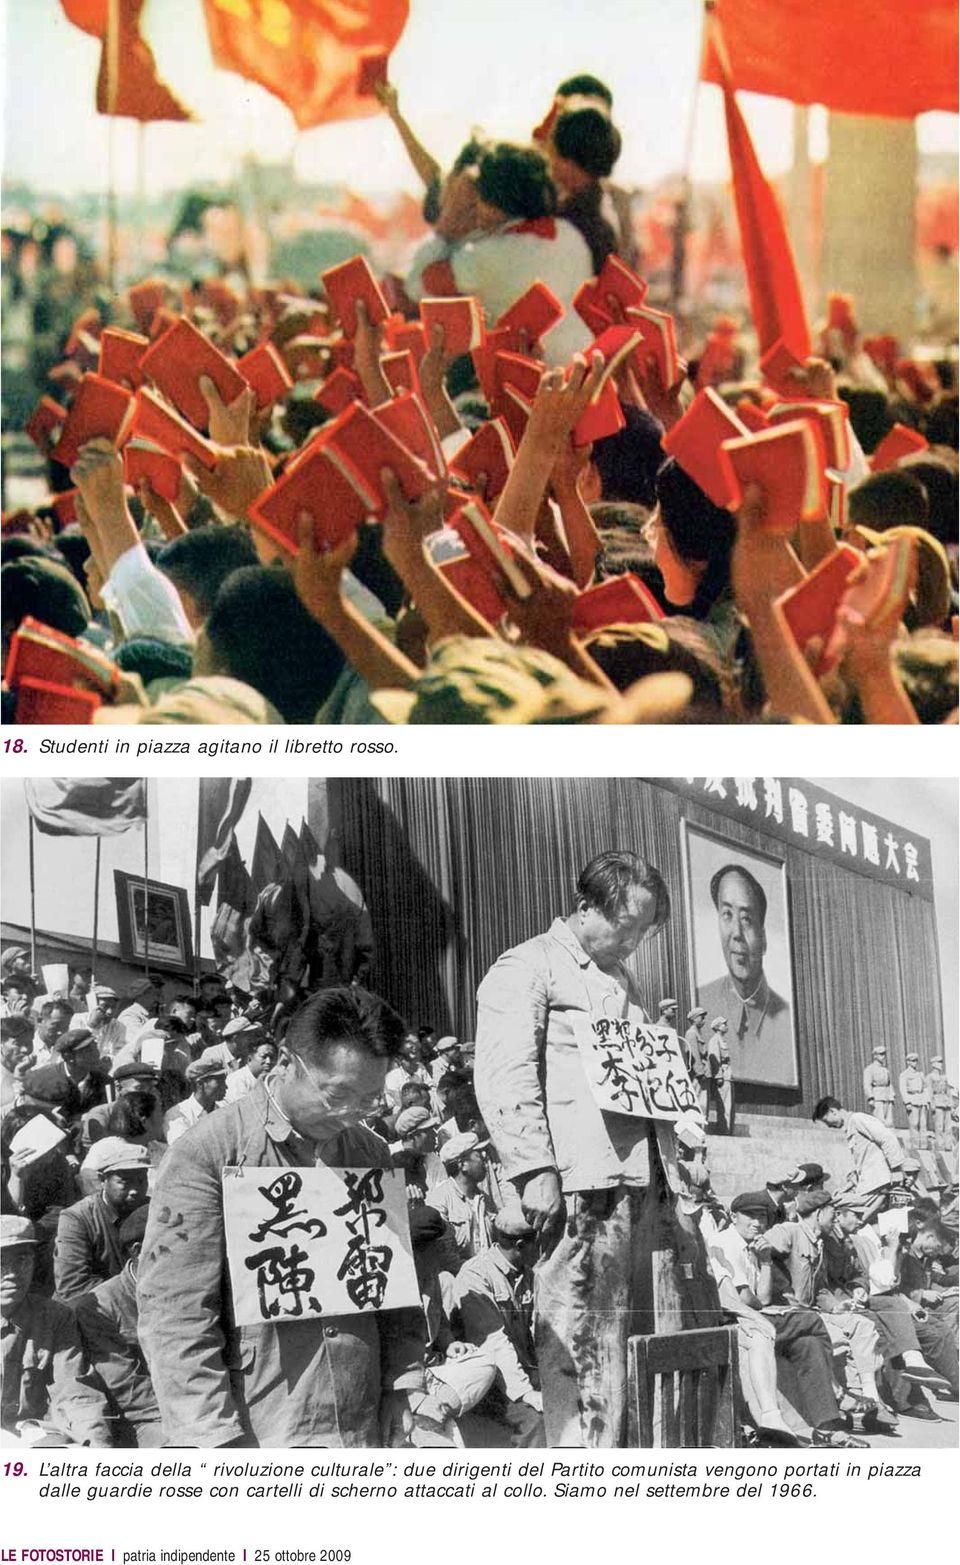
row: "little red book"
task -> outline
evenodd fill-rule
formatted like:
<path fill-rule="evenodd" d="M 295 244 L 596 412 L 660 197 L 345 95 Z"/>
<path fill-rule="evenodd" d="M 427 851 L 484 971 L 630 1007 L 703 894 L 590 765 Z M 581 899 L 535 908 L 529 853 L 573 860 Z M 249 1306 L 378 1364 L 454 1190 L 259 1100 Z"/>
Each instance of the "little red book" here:
<path fill-rule="evenodd" d="M 747 429 L 752 432 L 758 432 L 769 427 L 770 421 L 766 412 L 754 402 L 748 398 L 742 398 L 735 404 L 735 412 Z"/>
<path fill-rule="evenodd" d="M 181 466 L 176 456 L 150 443 L 134 438 L 128 442 L 124 450 L 124 469 L 125 481 L 135 489 L 145 481 L 156 495 L 173 503 L 178 499 L 181 480 Z"/>
<path fill-rule="evenodd" d="M 832 292 L 827 294 L 827 328 L 848 331 L 854 328 L 854 319 L 853 315 L 854 301 L 853 295 L 839 292 Z"/>
<path fill-rule="evenodd" d="M 157 311 L 165 304 L 167 297 L 167 287 L 162 281 L 149 279 L 128 289 L 127 296 L 129 305 L 140 332 L 148 333 L 152 321 Z"/>
<path fill-rule="evenodd" d="M 26 678 L 47 681 L 68 687 L 89 690 L 108 699 L 119 684 L 119 673 L 114 663 L 97 649 L 47 625 L 28 615 L 21 622 L 11 641 L 4 676 L 7 686 L 14 689 Z"/>
<path fill-rule="evenodd" d="M 573 308 L 589 328 L 596 335 L 614 323 L 608 310 L 604 307 L 598 291 L 595 278 L 582 283 L 575 293 L 572 300 Z"/>
<path fill-rule="evenodd" d="M 485 474 L 487 480 L 485 495 L 486 500 L 495 500 L 503 490 L 516 454 L 516 448 L 509 429 L 503 419 L 495 418 L 483 424 L 467 443 L 459 449 L 450 464 L 450 473 L 472 487 L 476 487 L 481 474 Z"/>
<path fill-rule="evenodd" d="M 360 53 L 359 60 L 357 84 L 357 92 L 359 96 L 374 96 L 378 87 L 387 85 L 388 79 L 389 55 L 381 51 L 364 50 Z"/>
<path fill-rule="evenodd" d="M 150 346 L 149 337 L 117 328 L 105 328 L 100 340 L 98 371 L 103 378 L 119 383 L 127 382 L 129 389 L 136 391 L 142 383 L 143 378 L 140 367 L 143 356 Z"/>
<path fill-rule="evenodd" d="M 427 350 L 428 345 L 425 331 L 422 321 L 390 321 L 386 328 L 385 339 L 388 349 L 394 352 L 410 351 L 418 367 Z"/>
<path fill-rule="evenodd" d="M 505 580 L 514 597 L 524 601 L 531 596 L 532 589 L 526 577 L 515 563 L 514 550 L 504 530 L 498 527 L 483 504 L 478 501 L 467 501 L 455 514 L 449 525 L 459 534 L 473 559 L 486 571 L 496 585 Z"/>
<path fill-rule="evenodd" d="M 780 535 L 790 535 L 800 523 L 820 519 L 829 511 L 822 442 L 817 427 L 806 420 L 799 419 L 744 438 L 724 441 L 720 457 L 729 472 L 732 497 L 731 508 L 737 505 L 749 484 L 757 484 L 764 493 L 765 509 L 762 525 L 765 531 Z"/>
<path fill-rule="evenodd" d="M 573 429 L 571 438 L 574 446 L 580 448 L 617 433 L 625 427 L 626 420 L 613 380 L 606 377 L 601 383 L 599 392 L 587 407 Z"/>
<path fill-rule="evenodd" d="M 420 385 L 416 362 L 411 351 L 407 349 L 401 351 L 385 353 L 381 357 L 380 363 L 383 374 L 392 391 L 396 393 L 403 391 L 419 393 Z"/>
<path fill-rule="evenodd" d="M 286 555 L 295 557 L 299 552 L 299 519 L 305 511 L 312 517 L 317 547 L 326 550 L 336 547 L 357 530 L 373 507 L 373 494 L 363 497 L 331 462 L 318 437 L 313 438 L 294 465 L 289 467 L 277 482 L 258 496 L 248 512 L 251 523 L 266 533 Z"/>
<path fill-rule="evenodd" d="M 383 294 L 365 258 L 359 255 L 321 273 L 321 280 L 339 321 L 342 331 L 347 338 L 353 338 L 356 332 L 356 305 L 359 300 L 365 304 L 370 325 L 380 325 L 387 320 L 389 313 Z"/>
<path fill-rule="evenodd" d="M 363 394 L 360 379 L 350 370 L 342 367 L 336 369 L 323 382 L 312 398 L 332 414 L 338 414 L 354 402 L 362 400 Z"/>
<path fill-rule="evenodd" d="M 199 388 L 200 377 L 206 376 L 212 381 L 223 401 L 230 405 L 244 392 L 246 383 L 235 364 L 227 358 L 188 320 L 181 318 L 145 352 L 141 361 L 141 372 L 196 429 L 206 431 L 209 421 L 207 405 Z"/>
<path fill-rule="evenodd" d="M 897 423 L 878 444 L 869 460 L 869 464 L 873 472 L 884 471 L 894 466 L 904 457 L 913 455 L 928 448 L 928 443 L 923 435 L 907 426 Z"/>
<path fill-rule="evenodd" d="M 680 368 L 673 315 L 645 306 L 627 308 L 628 321 L 641 333 L 642 343 L 641 353 L 645 356 L 653 355 L 656 359 L 660 378 L 664 387 L 668 389 L 676 385 L 680 378 Z"/>
<path fill-rule="evenodd" d="M 98 310 L 91 306 L 79 315 L 72 324 L 65 348 L 66 355 L 73 354 L 81 344 L 89 350 L 91 342 L 95 344 L 101 333 L 101 322 Z"/>
<path fill-rule="evenodd" d="M 720 448 L 724 441 L 748 436 L 749 432 L 712 387 L 698 392 L 684 416 L 664 435 L 662 447 L 717 506 L 728 508 L 735 490 L 729 466 L 721 463 Z"/>
<path fill-rule="evenodd" d="M 507 611 L 506 602 L 497 590 L 495 583 L 487 569 L 463 546 L 463 551 L 460 555 L 437 561 L 436 566 L 468 603 L 492 625 L 496 625 Z"/>
<path fill-rule="evenodd" d="M 373 415 L 382 426 L 419 460 L 423 462 L 432 481 L 436 482 L 446 474 L 446 462 L 435 426 L 420 398 L 414 393 L 404 393 L 372 409 Z"/>
<path fill-rule="evenodd" d="M 886 377 L 892 381 L 895 375 L 897 362 L 900 356 L 899 340 L 893 334 L 880 334 L 864 337 L 862 343 L 863 349 Z"/>
<path fill-rule="evenodd" d="M 207 469 L 215 469 L 217 458 L 216 449 L 173 409 L 166 404 L 148 387 L 144 386 L 136 393 L 136 409 L 133 424 L 133 433 L 155 444 L 176 457 L 191 455 Z"/>
<path fill-rule="evenodd" d="M 255 392 L 258 411 L 263 411 L 277 401 L 282 399 L 293 386 L 293 380 L 280 353 L 272 342 L 263 342 L 237 360 L 236 369 Z"/>
<path fill-rule="evenodd" d="M 424 298 L 420 304 L 420 313 L 428 345 L 434 326 L 442 327 L 444 334 L 444 351 L 447 356 L 463 355 L 483 346 L 485 333 L 482 307 L 479 300 L 473 297 L 453 297 L 449 298 Z"/>
<path fill-rule="evenodd" d="M 45 456 L 49 455 L 53 442 L 52 438 L 55 431 L 65 423 L 67 416 L 67 409 L 49 396 L 43 396 L 24 425 L 25 432 L 41 453 Z"/>
<path fill-rule="evenodd" d="M 546 370 L 546 365 L 540 361 L 510 352 L 496 352 L 494 364 L 494 375 L 495 397 L 499 401 L 508 385 L 522 394 L 527 401 L 532 402 L 538 391 L 541 379 Z"/>
<path fill-rule="evenodd" d="M 328 459 L 364 501 L 368 513 L 381 520 L 387 508 L 387 498 L 381 483 L 381 471 L 391 469 L 407 502 L 419 499 L 430 486 L 431 480 L 426 466 L 367 409 L 355 402 L 315 436 L 312 444 L 321 447 Z"/>
<path fill-rule="evenodd" d="M 508 384 L 504 388 L 500 401 L 501 411 L 500 415 L 503 419 L 518 449 L 523 438 L 533 405 L 533 399 L 522 392 L 514 385 Z"/>
<path fill-rule="evenodd" d="M 768 419 L 769 425 L 776 426 L 797 418 L 809 419 L 818 428 L 824 449 L 825 466 L 837 471 L 845 471 L 850 461 L 848 410 L 843 401 L 818 400 L 778 403 L 769 410 Z"/>
<path fill-rule="evenodd" d="M 612 252 L 605 260 L 594 284 L 596 301 L 600 308 L 607 309 L 607 297 L 613 295 L 624 309 L 631 307 L 638 308 L 642 306 L 648 289 L 647 283 L 618 256 Z"/>
<path fill-rule="evenodd" d="M 471 356 L 475 372 L 484 398 L 493 413 L 498 412 L 497 402 L 498 386 L 496 371 L 496 359 L 499 352 L 519 352 L 516 334 L 510 329 L 495 327 L 486 331 L 484 346 L 473 351 Z"/>
<path fill-rule="evenodd" d="M 786 399 L 802 399 L 807 395 L 803 381 L 798 378 L 799 373 L 804 371 L 804 363 L 795 356 L 782 339 L 778 339 L 759 360 L 759 368 L 762 378 L 781 396 Z"/>
<path fill-rule="evenodd" d="M 538 343 L 564 316 L 564 307 L 554 293 L 542 282 L 537 280 L 501 315 L 496 324 L 497 328 L 517 334 L 522 331 L 526 333 L 532 345 Z"/>
<path fill-rule="evenodd" d="M 72 725 L 91 724 L 95 713 L 103 703 L 99 695 L 87 691 L 32 678 L 24 678 L 17 687 L 16 723 L 35 725 Z"/>
<path fill-rule="evenodd" d="M 50 454 L 53 459 L 69 467 L 76 461 L 81 447 L 90 440 L 103 436 L 119 448 L 129 433 L 134 414 L 134 399 L 131 393 L 98 375 L 90 373 L 84 376 L 72 402 L 61 431 L 60 439 Z"/>
<path fill-rule="evenodd" d="M 60 531 L 78 522 L 77 504 L 78 489 L 74 488 L 59 493 L 51 498 L 50 507 L 54 514 L 57 530 Z"/>
<path fill-rule="evenodd" d="M 578 596 L 573 608 L 572 628 L 577 636 L 584 636 L 595 630 L 615 624 L 626 624 L 659 621 L 665 617 L 664 612 L 653 595 L 636 574 L 628 572 L 585 589 Z"/>
<path fill-rule="evenodd" d="M 776 602 L 800 650 L 804 651 L 809 641 L 815 637 L 822 638 L 824 651 L 836 618 L 837 610 L 851 576 L 861 565 L 864 556 L 858 550 L 842 543 L 823 560 L 799 583 L 778 598 Z M 835 665 L 836 659 L 827 667 L 822 655 L 815 673 L 822 675 Z"/>
<path fill-rule="evenodd" d="M 161 337 L 182 318 L 178 313 L 163 306 L 155 312 L 149 324 L 148 333 L 151 341 L 156 341 Z"/>

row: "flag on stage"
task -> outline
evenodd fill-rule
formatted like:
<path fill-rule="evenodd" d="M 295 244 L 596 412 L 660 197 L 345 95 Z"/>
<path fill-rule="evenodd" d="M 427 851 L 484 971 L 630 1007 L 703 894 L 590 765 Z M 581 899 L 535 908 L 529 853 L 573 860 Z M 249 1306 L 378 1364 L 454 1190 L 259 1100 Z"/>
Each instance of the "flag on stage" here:
<path fill-rule="evenodd" d="M 123 833 L 146 819 L 146 784 L 143 779 L 79 778 L 42 778 L 24 782 L 26 802 L 36 828 L 47 835 L 105 836 Z"/>
<path fill-rule="evenodd" d="M 407 21 L 410 0 L 203 0 L 214 64 L 260 84 L 288 105 L 300 130 L 324 123 L 362 117 L 381 112 L 376 96 L 358 93 L 361 57 L 375 52 L 391 54 Z"/>
<path fill-rule="evenodd" d="M 243 813 L 250 795 L 252 783 L 250 778 L 205 778 L 200 780 L 198 806 L 197 861 L 197 889 L 200 902 L 205 905 L 209 903 L 215 886 L 218 870 L 230 851 L 236 827 Z"/>
<path fill-rule="evenodd" d="M 259 815 L 250 873 L 254 897 L 267 887 L 281 883 L 286 878 L 283 857 L 275 838 L 264 818 Z"/>
<path fill-rule="evenodd" d="M 902 0 L 758 0 L 713 0 L 711 14 L 722 26 L 732 78 L 741 90 L 777 96 L 802 104 L 819 104 L 843 113 L 909 118 L 931 110 L 958 111 L 958 16 L 956 0 L 927 0 L 907 9 Z M 724 72 L 715 55 L 705 55 L 702 78 L 723 86 Z"/>
<path fill-rule="evenodd" d="M 159 77 L 153 53 L 140 33 L 141 14 L 146 0 L 60 0 L 63 10 L 69 21 L 103 42 L 96 92 L 96 109 L 101 114 L 132 118 L 142 122 L 165 121 L 189 121 L 194 117 Z"/>
<path fill-rule="evenodd" d="M 226 852 L 219 865 L 217 873 L 217 909 L 210 930 L 211 943 L 218 971 L 230 982 L 237 973 L 236 963 L 244 957 L 246 949 L 246 931 L 255 903 L 250 877 L 241 857 L 235 835 L 231 833 Z"/>
<path fill-rule="evenodd" d="M 751 309 L 762 355 L 780 339 L 801 362 L 810 354 L 810 337 L 798 274 L 778 199 L 763 172 L 738 103 L 725 51 L 725 38 L 715 20 L 707 27 L 705 55 L 714 62 L 723 88 L 733 190 Z"/>

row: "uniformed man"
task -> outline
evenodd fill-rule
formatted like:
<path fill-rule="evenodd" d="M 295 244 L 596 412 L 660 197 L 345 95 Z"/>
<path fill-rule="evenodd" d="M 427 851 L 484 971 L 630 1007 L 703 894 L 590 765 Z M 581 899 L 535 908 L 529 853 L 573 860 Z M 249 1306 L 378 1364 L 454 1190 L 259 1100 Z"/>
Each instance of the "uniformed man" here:
<path fill-rule="evenodd" d="M 900 1073 L 898 1082 L 900 1097 L 906 1112 L 911 1141 L 915 1146 L 922 1146 L 926 1140 L 929 1102 L 925 1077 L 919 1066 L 919 1055 L 915 1052 L 908 1052 L 905 1058 L 905 1069 Z"/>
<path fill-rule="evenodd" d="M 702 1101 L 703 1112 L 706 1113 L 706 1097 L 703 1081 L 706 1068 L 706 1043 L 702 1029 L 707 1012 L 704 1006 L 696 1005 L 688 1013 L 688 1027 L 683 1038 L 683 1052 L 688 1071 L 698 1094 Z"/>
<path fill-rule="evenodd" d="M 670 997 L 659 1000 L 659 1010 L 657 1025 L 674 1029 L 676 1028 L 679 1007 L 676 999 Z"/>
<path fill-rule="evenodd" d="M 716 1129 L 720 1134 L 733 1135 L 733 1081 L 729 1046 L 727 1042 L 728 1024 L 725 1016 L 716 1016 L 711 1023 L 711 1033 L 707 1043 L 707 1068 L 706 1087 L 716 1106 Z"/>
<path fill-rule="evenodd" d="M 931 1059 L 931 1068 L 925 1079 L 926 1093 L 932 1119 L 932 1128 L 935 1146 L 942 1150 L 948 1150 L 952 1147 L 951 1120 L 953 1104 L 950 1084 L 943 1067 L 943 1058 L 938 1056 Z"/>
<path fill-rule="evenodd" d="M 865 1068 L 863 1074 L 864 1091 L 867 1104 L 867 1111 L 889 1127 L 893 1125 L 893 1113 L 894 1093 L 890 1074 L 887 1064 L 886 1048 L 882 1045 L 873 1047 L 871 1061 Z"/>

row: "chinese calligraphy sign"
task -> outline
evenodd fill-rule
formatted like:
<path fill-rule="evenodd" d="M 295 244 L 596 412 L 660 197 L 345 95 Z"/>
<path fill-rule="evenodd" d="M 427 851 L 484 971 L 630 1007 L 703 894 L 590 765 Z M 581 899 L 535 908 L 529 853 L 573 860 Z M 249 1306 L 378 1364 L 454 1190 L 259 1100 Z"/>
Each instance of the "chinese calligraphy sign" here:
<path fill-rule="evenodd" d="M 675 1030 L 651 1025 L 630 1017 L 612 1018 L 596 1014 L 575 1019 L 575 1030 L 582 1063 L 592 1095 L 602 1112 L 673 1121 L 685 1114 L 699 1114 L 698 1103 L 688 1075 Z"/>

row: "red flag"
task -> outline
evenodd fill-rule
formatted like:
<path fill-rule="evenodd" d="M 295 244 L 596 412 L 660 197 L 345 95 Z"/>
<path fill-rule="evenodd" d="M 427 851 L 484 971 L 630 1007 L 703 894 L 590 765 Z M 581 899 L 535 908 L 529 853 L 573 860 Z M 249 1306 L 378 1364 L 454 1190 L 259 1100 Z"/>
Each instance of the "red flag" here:
<path fill-rule="evenodd" d="M 157 74 L 153 53 L 140 34 L 140 20 L 145 0 L 60 0 L 68 19 L 81 29 L 102 40 L 103 44 L 96 88 L 96 109 L 101 114 L 133 118 L 142 122 L 159 121 L 186 121 L 194 118 Z"/>
<path fill-rule="evenodd" d="M 357 93 L 361 55 L 374 52 L 391 54 L 406 24 L 410 0 L 204 0 L 208 31 L 215 65 L 259 83 L 289 106 L 299 130 L 323 123 L 369 116 L 382 111 L 376 97 Z"/>
<path fill-rule="evenodd" d="M 713 0 L 713 15 L 722 27 L 732 78 L 742 90 L 782 97 L 797 103 L 819 103 L 839 112 L 906 118 L 931 110 L 958 111 L 957 59 L 958 19 L 956 0 L 927 0 L 908 8 L 902 0 L 758 0 Z M 724 73 L 716 57 L 708 54 L 703 63 L 702 78 L 722 85 Z"/>
<path fill-rule="evenodd" d="M 714 61 L 723 87 L 733 190 L 752 314 L 762 355 L 781 337 L 795 357 L 803 361 L 810 353 L 809 328 L 795 264 L 780 205 L 762 170 L 726 68 L 722 36 L 708 24 L 706 55 Z"/>
<path fill-rule="evenodd" d="M 146 820 L 146 783 L 141 779 L 117 778 L 41 778 L 24 782 L 24 789 L 28 807 L 37 830 L 55 836 L 109 836 L 121 833 Z"/>
<path fill-rule="evenodd" d="M 198 805 L 197 870 L 197 891 L 202 904 L 210 903 L 219 870 L 235 843 L 235 829 L 246 806 L 252 787 L 252 779 L 204 778 L 200 780 Z"/>

